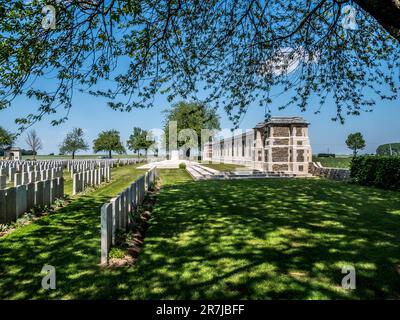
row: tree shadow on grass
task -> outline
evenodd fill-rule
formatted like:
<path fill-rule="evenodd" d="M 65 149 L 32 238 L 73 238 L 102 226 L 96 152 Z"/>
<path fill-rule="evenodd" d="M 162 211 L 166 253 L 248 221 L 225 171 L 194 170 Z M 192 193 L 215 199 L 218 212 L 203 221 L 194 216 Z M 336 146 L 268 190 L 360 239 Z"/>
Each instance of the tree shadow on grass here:
<path fill-rule="evenodd" d="M 400 223 L 400 206 L 399 193 L 367 188 L 324 180 L 268 179 L 255 180 L 182 182 L 165 186 L 160 192 L 145 240 L 144 250 L 135 266 L 112 269 L 102 269 L 98 266 L 100 254 L 100 206 L 110 198 L 101 195 L 82 197 L 63 209 L 28 226 L 29 230 L 19 231 L 0 241 L 0 298 L 49 298 L 192 299 L 218 299 L 233 298 L 242 299 L 389 298 L 399 298 L 400 276 L 396 270 L 400 255 L 399 231 Z M 54 265 L 57 271 L 57 290 L 41 290 L 41 268 L 46 264 Z M 349 292 L 341 288 L 341 268 L 345 265 L 354 265 L 357 273 L 357 289 Z"/>
<path fill-rule="evenodd" d="M 134 286 L 129 286 L 135 297 L 166 298 L 242 298 L 264 299 L 275 298 L 285 299 L 332 298 L 399 298 L 400 277 L 395 268 L 399 264 L 400 248 L 399 243 L 400 209 L 399 194 L 324 180 L 271 180 L 191 182 L 165 188 L 160 194 L 145 244 L 145 249 L 137 267 L 137 273 L 146 286 L 139 285 L 142 291 L 135 293 Z M 357 289 L 352 292 L 341 289 L 342 266 L 353 265 L 357 272 Z"/>

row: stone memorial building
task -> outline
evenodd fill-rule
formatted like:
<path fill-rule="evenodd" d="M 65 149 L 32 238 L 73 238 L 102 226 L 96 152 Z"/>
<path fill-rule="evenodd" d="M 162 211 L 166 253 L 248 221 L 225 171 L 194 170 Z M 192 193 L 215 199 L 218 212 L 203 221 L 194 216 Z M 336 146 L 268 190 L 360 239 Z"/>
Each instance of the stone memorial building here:
<path fill-rule="evenodd" d="M 4 150 L 4 158 L 7 160 L 14 160 L 18 161 L 22 159 L 22 151 L 20 148 L 16 147 L 9 147 L 5 149 Z"/>
<path fill-rule="evenodd" d="M 268 121 L 262 122 L 258 124 L 251 130 L 244 133 L 220 140 L 208 143 L 203 146 L 203 160 L 219 163 L 228 163 L 244 165 L 265 172 L 278 172 L 289 173 L 298 175 L 307 174 L 309 162 L 312 162 L 312 153 L 308 133 L 308 123 L 301 117 L 273 117 Z"/>

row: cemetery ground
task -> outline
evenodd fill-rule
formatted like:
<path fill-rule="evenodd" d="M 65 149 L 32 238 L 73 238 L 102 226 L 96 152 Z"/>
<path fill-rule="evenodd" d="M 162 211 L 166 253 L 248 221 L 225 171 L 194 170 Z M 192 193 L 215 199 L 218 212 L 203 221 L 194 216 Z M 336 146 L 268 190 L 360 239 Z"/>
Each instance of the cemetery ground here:
<path fill-rule="evenodd" d="M 353 156 L 338 156 L 334 158 L 326 157 L 321 157 L 313 156 L 313 162 L 319 162 L 321 163 L 323 167 L 334 168 L 345 168 L 349 170 L 352 157 Z"/>
<path fill-rule="evenodd" d="M 400 193 L 321 179 L 270 179 L 193 181 L 184 169 L 159 170 L 161 187 L 145 238 L 144 247 L 136 265 L 117 268 L 99 267 L 100 249 L 100 206 L 133 181 L 139 173 L 128 166 L 113 171 L 113 182 L 84 196 L 77 197 L 71 204 L 57 212 L 20 229 L 0 240 L 0 299 L 46 299 L 51 298 L 74 299 L 199 299 L 349 299 L 400 298 L 400 240 L 398 234 L 400 226 Z M 57 274 L 57 289 L 45 291 L 41 287 L 41 268 L 46 264 L 55 266 Z M 354 290 L 341 289 L 342 266 L 355 266 L 358 287 Z"/>

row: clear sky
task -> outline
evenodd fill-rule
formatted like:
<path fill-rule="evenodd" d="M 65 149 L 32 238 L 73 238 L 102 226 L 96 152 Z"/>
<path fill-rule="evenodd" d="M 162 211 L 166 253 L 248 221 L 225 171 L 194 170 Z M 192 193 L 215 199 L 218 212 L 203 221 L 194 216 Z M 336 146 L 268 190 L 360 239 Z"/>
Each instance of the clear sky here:
<path fill-rule="evenodd" d="M 312 103 L 307 111 L 303 113 L 295 108 L 280 111 L 271 106 L 272 115 L 303 116 L 310 124 L 310 137 L 313 153 L 326 152 L 331 152 L 339 154 L 346 154 L 350 153 L 345 144 L 345 139 L 349 133 L 360 131 L 366 139 L 367 146 L 364 152 L 373 153 L 378 145 L 391 142 L 400 142 L 400 99 L 388 102 L 379 102 L 372 113 L 364 113 L 360 116 L 347 117 L 345 125 L 330 120 L 335 114 L 335 106 L 327 104 L 320 114 L 315 115 Z M 74 127 L 80 127 L 84 129 L 87 141 L 92 142 L 101 130 L 116 129 L 120 131 L 122 139 L 126 141 L 133 127 L 137 126 L 147 129 L 162 128 L 164 116 L 161 112 L 170 106 L 163 96 L 158 96 L 155 100 L 153 109 L 135 110 L 129 113 L 123 113 L 110 109 L 107 105 L 105 100 L 84 94 L 77 94 L 67 123 L 54 127 L 50 125 L 51 118 L 47 118 L 33 126 L 41 137 L 44 147 L 40 154 L 58 153 L 58 146 L 67 132 Z M 35 102 L 20 98 L 13 103 L 11 108 L 0 111 L 0 126 L 12 131 L 17 129 L 14 119 L 19 116 L 35 111 L 37 106 Z M 241 129 L 250 129 L 258 122 L 263 121 L 264 109 L 255 105 L 249 108 L 247 113 L 241 124 Z M 222 128 L 232 128 L 231 124 L 223 110 L 219 110 Z M 28 149 L 25 140 L 26 133 L 22 133 L 15 146 Z M 284 95 L 279 99 L 285 99 Z M 91 149 L 88 153 L 92 153 Z"/>

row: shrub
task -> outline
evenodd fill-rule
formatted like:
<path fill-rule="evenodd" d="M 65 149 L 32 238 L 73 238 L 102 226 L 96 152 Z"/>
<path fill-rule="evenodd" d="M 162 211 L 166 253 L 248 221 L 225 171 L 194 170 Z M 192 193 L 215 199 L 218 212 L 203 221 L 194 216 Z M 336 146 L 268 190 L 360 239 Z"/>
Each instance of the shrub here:
<path fill-rule="evenodd" d="M 179 169 L 186 169 L 186 164 L 184 163 L 180 163 L 179 165 Z"/>
<path fill-rule="evenodd" d="M 386 189 L 395 190 L 400 190 L 400 157 L 374 156 L 363 156 L 359 157 L 354 157 L 351 162 L 351 178 L 360 185 L 370 186 L 374 186 Z"/>
<path fill-rule="evenodd" d="M 317 157 L 328 158 L 335 158 L 335 154 L 325 153 L 319 153 L 318 155 L 317 153 Z"/>
<path fill-rule="evenodd" d="M 116 247 L 112 247 L 109 253 L 109 258 L 114 259 L 123 259 L 126 255 L 126 251 L 124 249 Z"/>

